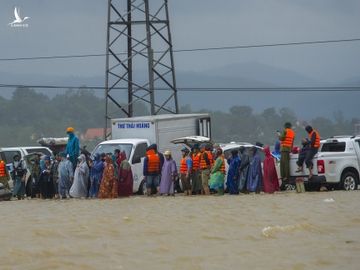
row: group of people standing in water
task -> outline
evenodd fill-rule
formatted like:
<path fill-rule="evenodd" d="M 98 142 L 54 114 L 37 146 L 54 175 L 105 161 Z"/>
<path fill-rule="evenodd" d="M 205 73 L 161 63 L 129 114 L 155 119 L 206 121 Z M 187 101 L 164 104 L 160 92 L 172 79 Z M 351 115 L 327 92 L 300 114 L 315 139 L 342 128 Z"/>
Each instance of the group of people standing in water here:
<path fill-rule="evenodd" d="M 196 144 L 190 149 L 185 147 L 181 150 L 182 154 L 179 170 L 171 152 L 167 150 L 163 154 L 158 151 L 157 145 L 153 144 L 147 148 L 143 166 L 143 182 L 147 195 L 174 195 L 176 185 L 180 179 L 184 195 L 209 195 L 215 193 L 223 196 L 225 189 L 231 194 L 258 192 L 272 193 L 280 190 L 278 177 L 275 165 L 275 159 L 271 153 L 269 147 L 255 146 L 247 149 L 241 146 L 238 150 L 232 150 L 230 155 L 226 157 L 219 145 L 203 144 Z M 53 161 L 48 155 L 34 160 L 31 168 L 32 180 L 32 197 L 40 197 L 45 199 L 58 198 L 98 198 L 102 199 L 129 196 L 133 195 L 133 174 L 125 152 L 117 149 L 112 153 L 97 154 L 91 159 L 83 154 L 79 155 L 79 140 L 74 134 L 74 128 L 67 128 L 69 139 L 65 151 L 57 154 Z M 281 180 L 286 182 L 289 177 L 289 153 L 292 149 L 295 135 L 290 123 L 286 123 L 283 133 L 279 135 L 281 150 Z M 309 134 L 309 152 L 305 145 L 299 155 L 298 172 L 302 168 L 304 162 L 312 175 L 312 159 L 320 145 L 320 134 L 307 125 L 306 130 Z M 25 190 L 24 179 L 27 170 L 24 162 L 16 155 L 13 163 L 14 195 L 20 199 L 24 197 Z M 265 157 L 262 161 L 259 151 L 264 151 Z"/>
<path fill-rule="evenodd" d="M 173 159 L 170 151 L 165 151 L 164 154 L 159 153 L 155 144 L 148 147 L 144 163 L 144 178 L 147 188 L 147 193 L 149 196 L 155 193 L 162 195 L 174 195 L 175 191 L 174 186 L 176 179 L 180 178 L 184 195 L 209 195 L 215 193 L 219 195 L 223 195 L 225 186 L 230 194 L 234 194 L 265 191 L 263 192 L 272 193 L 279 190 L 279 184 L 274 159 L 271 154 L 269 146 L 264 148 L 265 154 L 265 159 L 262 167 L 262 162 L 259 153 L 261 147 L 255 146 L 248 150 L 243 147 L 238 150 L 233 150 L 230 157 L 225 158 L 222 149 L 218 146 L 212 146 L 209 144 L 194 145 L 191 150 L 185 147 L 181 150 L 182 154 L 179 171 L 176 167 L 176 163 Z M 226 173 L 226 162 L 228 165 L 228 170 Z"/>

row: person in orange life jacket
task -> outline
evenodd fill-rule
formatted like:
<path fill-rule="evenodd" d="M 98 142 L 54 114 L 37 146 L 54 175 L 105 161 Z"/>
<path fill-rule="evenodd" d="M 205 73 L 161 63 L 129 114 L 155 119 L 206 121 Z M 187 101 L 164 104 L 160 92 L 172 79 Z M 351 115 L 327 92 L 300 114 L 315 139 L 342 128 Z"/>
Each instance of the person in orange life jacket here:
<path fill-rule="evenodd" d="M 210 161 L 211 167 L 212 167 L 215 161 L 215 158 L 214 157 L 216 156 L 218 148 L 221 148 L 219 147 L 217 148 L 213 148 L 211 144 L 207 143 L 209 144 L 206 144 L 206 148 L 205 148 L 208 155 L 208 157 Z"/>
<path fill-rule="evenodd" d="M 192 189 L 190 181 L 191 173 L 192 173 L 193 163 L 192 159 L 189 154 L 190 152 L 188 148 L 185 147 L 181 150 L 182 154 L 182 158 L 180 162 L 180 177 L 182 184 L 183 190 L 185 195 L 191 195 L 192 193 Z"/>
<path fill-rule="evenodd" d="M 310 148 L 305 158 L 305 164 L 309 171 L 309 179 L 313 176 L 313 172 L 312 171 L 313 167 L 313 163 L 312 161 L 314 157 L 318 152 L 318 150 L 320 146 L 320 136 L 319 132 L 315 130 L 309 125 L 305 127 L 305 129 L 309 135 L 310 144 Z"/>
<path fill-rule="evenodd" d="M 287 122 L 284 126 L 284 129 L 282 133 L 278 132 L 279 139 L 281 143 L 281 151 L 280 168 L 280 172 L 282 181 L 286 181 L 289 179 L 290 175 L 290 153 L 293 147 L 293 145 L 295 137 L 295 132 L 293 131 L 291 123 Z"/>
<path fill-rule="evenodd" d="M 148 147 L 146 151 L 146 155 L 144 160 L 143 171 L 144 179 L 146 183 L 147 193 L 149 197 L 152 193 L 152 189 L 155 188 L 157 192 L 157 194 L 159 193 L 159 189 L 161 173 L 163 162 L 164 164 L 164 159 L 163 155 L 157 152 L 157 146 L 158 145 L 154 144 Z"/>
<path fill-rule="evenodd" d="M 206 145 L 204 144 L 203 143 L 200 147 L 200 154 L 201 152 L 200 161 L 200 170 L 202 186 L 202 193 L 206 195 L 210 195 L 209 182 L 211 165 L 211 161 L 208 153 L 206 150 Z"/>
<path fill-rule="evenodd" d="M 192 172 L 191 176 L 192 192 L 194 194 L 200 194 L 202 189 L 202 185 L 200 171 L 200 155 L 201 157 L 200 149 L 198 144 L 194 144 L 190 155 L 192 160 Z"/>

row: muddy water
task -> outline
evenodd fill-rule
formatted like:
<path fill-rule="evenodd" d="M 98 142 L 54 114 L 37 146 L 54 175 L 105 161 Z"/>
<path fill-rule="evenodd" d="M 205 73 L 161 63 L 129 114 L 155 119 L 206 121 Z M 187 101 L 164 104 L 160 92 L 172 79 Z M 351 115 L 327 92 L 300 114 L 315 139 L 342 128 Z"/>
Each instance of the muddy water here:
<path fill-rule="evenodd" d="M 94 200 L 46 201 L 41 200 L 0 202 L 0 269 L 173 269 L 360 269 L 360 192 L 329 192 L 300 194 L 288 193 L 269 195 L 253 195 L 214 197 L 197 197 L 153 198 L 137 197 L 126 199 L 100 201 Z"/>

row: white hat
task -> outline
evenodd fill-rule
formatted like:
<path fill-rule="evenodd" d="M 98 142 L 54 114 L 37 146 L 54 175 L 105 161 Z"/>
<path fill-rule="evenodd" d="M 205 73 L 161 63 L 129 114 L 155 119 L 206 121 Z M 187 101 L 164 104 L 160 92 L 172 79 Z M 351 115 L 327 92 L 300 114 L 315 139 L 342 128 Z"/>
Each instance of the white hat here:
<path fill-rule="evenodd" d="M 164 153 L 165 156 L 171 156 L 171 151 L 170 150 L 166 150 Z"/>

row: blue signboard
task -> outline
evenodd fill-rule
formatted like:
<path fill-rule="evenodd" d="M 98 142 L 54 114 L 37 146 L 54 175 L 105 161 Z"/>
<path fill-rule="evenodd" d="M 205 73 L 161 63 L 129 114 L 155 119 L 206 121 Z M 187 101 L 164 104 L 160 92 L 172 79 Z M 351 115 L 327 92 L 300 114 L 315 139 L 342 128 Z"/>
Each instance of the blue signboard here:
<path fill-rule="evenodd" d="M 118 123 L 117 125 L 118 129 L 150 129 L 151 124 L 149 123 L 151 122 L 140 122 L 136 123 Z"/>

